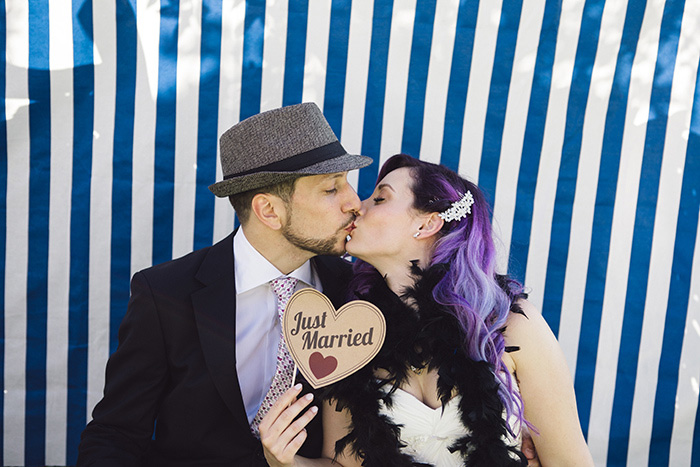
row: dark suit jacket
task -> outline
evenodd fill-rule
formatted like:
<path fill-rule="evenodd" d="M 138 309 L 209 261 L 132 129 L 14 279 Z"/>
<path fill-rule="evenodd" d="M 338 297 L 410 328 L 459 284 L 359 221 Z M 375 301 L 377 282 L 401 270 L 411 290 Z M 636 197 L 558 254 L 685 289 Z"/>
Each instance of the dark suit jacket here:
<path fill-rule="evenodd" d="M 250 432 L 238 381 L 246 376 L 236 374 L 235 327 L 235 289 L 232 240 L 231 235 L 219 243 L 186 256 L 139 272 L 132 279 L 129 306 L 119 331 L 119 346 L 108 362 L 104 397 L 94 409 L 93 418 L 82 434 L 77 466 L 167 466 L 171 467 L 244 466 L 266 465 L 260 443 Z M 351 265 L 340 258 L 316 257 L 312 261 L 322 282 L 324 291 L 337 307 L 342 305 Z M 310 457 L 319 457 L 321 444 L 320 417 L 316 417 L 300 454 Z"/>

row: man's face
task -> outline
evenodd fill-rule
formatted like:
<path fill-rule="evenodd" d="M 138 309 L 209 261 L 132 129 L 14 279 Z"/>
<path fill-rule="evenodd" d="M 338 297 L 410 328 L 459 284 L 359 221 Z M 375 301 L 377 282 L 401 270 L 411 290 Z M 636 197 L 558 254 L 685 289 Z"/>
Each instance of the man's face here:
<path fill-rule="evenodd" d="M 303 250 L 319 255 L 344 255 L 346 238 L 353 228 L 354 214 L 360 207 L 359 197 L 347 180 L 347 172 L 333 174 L 306 176 L 297 180 L 292 198 L 286 206 L 286 216 L 282 223 L 281 232 L 290 243 Z"/>

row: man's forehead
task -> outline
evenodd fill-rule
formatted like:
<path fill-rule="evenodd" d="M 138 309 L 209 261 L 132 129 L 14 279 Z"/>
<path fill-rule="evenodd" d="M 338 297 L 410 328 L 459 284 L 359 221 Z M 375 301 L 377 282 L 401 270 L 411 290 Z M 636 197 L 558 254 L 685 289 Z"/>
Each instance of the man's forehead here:
<path fill-rule="evenodd" d="M 310 186 L 329 180 L 342 179 L 346 178 L 348 172 L 336 172 L 338 173 L 323 174 L 319 174 L 307 176 L 303 177 L 299 180 Z"/>

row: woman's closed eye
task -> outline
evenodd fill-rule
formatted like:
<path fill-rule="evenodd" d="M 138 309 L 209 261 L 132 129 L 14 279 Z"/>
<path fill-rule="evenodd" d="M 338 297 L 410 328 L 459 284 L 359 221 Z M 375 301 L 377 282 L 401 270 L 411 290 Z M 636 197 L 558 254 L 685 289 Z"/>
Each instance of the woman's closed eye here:
<path fill-rule="evenodd" d="M 375 204 L 378 204 L 384 201 L 386 199 L 382 197 L 374 197 L 373 200 Z"/>

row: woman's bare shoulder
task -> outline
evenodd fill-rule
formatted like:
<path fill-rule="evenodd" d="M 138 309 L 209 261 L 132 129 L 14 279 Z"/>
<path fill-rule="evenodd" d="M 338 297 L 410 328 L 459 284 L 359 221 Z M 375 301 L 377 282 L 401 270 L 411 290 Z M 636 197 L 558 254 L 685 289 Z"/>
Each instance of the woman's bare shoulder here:
<path fill-rule="evenodd" d="M 540 311 L 528 300 L 522 299 L 517 302 L 522 313 L 516 312 L 511 312 L 508 317 L 504 333 L 505 345 L 518 348 L 518 352 L 513 352 L 512 357 L 516 360 L 522 360 L 523 357 L 540 355 L 543 352 L 549 352 L 554 348 L 558 348 L 557 340 Z"/>
<path fill-rule="evenodd" d="M 508 335 L 514 336 L 523 333 L 535 332 L 543 326 L 548 327 L 541 313 L 531 302 L 526 299 L 519 299 L 514 306 L 508 316 L 506 323 L 506 340 Z"/>

